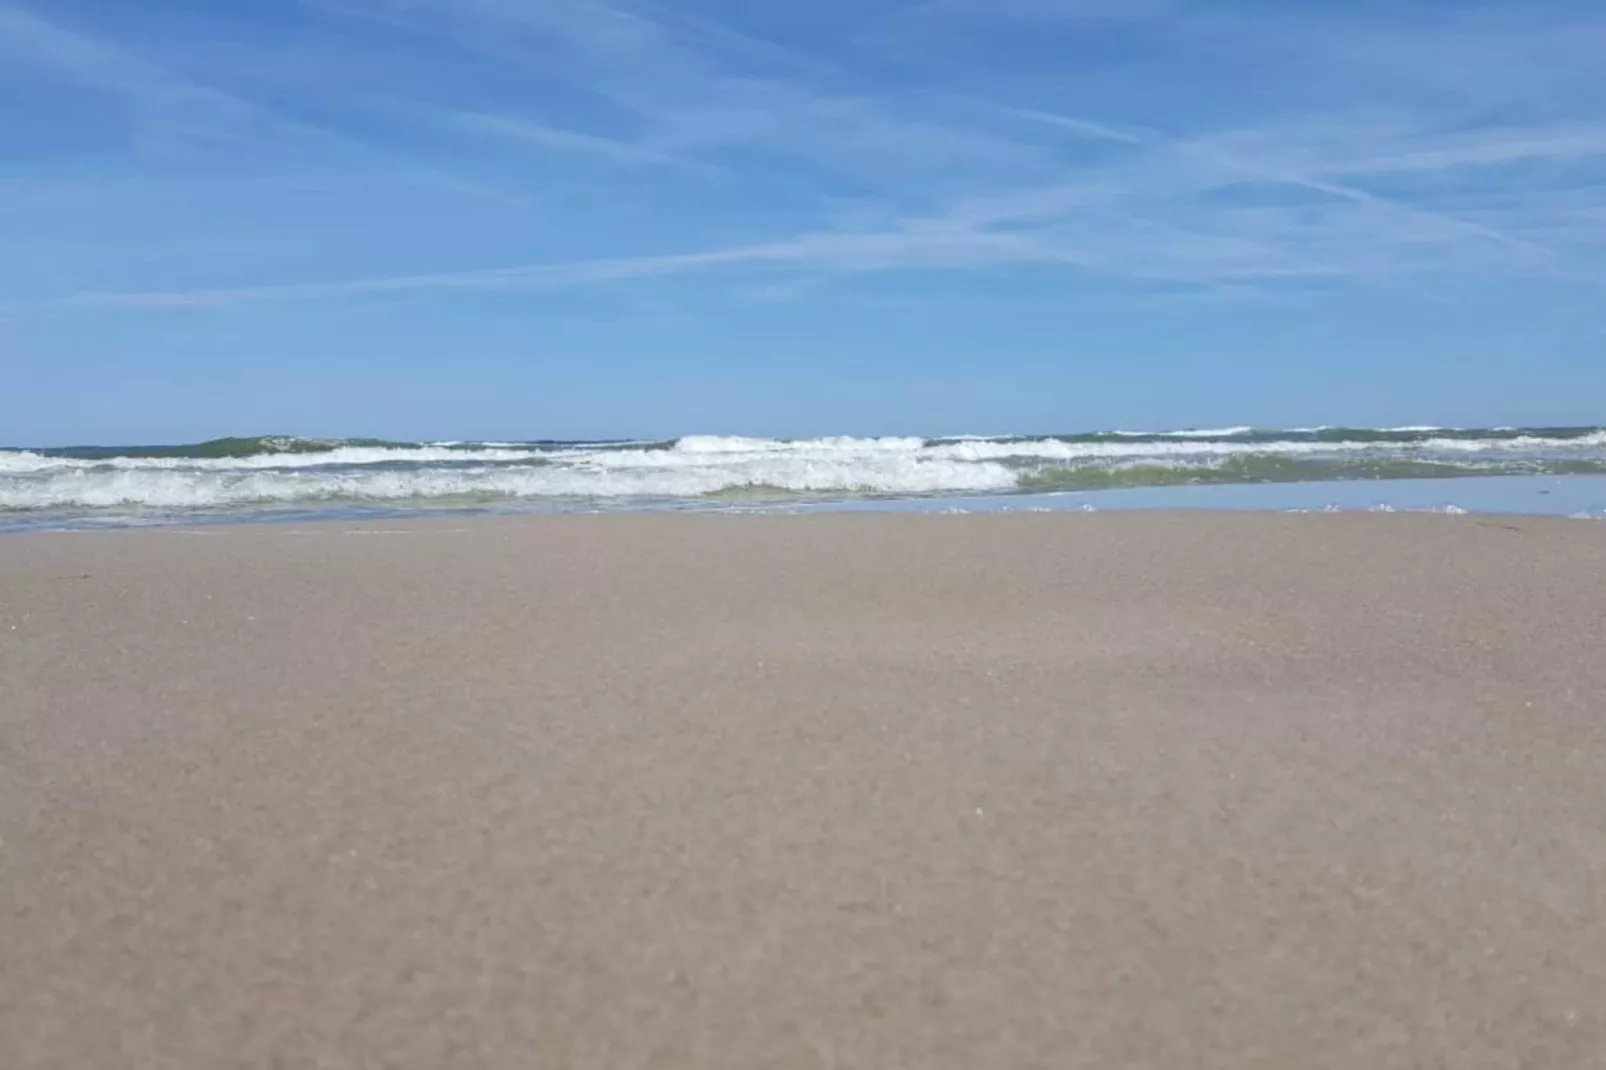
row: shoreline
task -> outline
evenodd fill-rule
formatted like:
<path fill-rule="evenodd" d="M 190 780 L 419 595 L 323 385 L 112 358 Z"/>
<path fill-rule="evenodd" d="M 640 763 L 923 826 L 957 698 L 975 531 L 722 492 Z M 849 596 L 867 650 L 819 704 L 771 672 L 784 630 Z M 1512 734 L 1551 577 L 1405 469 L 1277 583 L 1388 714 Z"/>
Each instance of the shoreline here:
<path fill-rule="evenodd" d="M 21 532 L 150 529 L 154 528 L 386 522 L 436 518 L 464 519 L 582 515 L 811 515 L 825 513 L 989 513 L 1210 511 L 1267 513 L 1332 512 L 1349 513 L 1388 512 L 1563 517 L 1571 519 L 1606 519 L 1606 476 L 1508 476 L 1448 479 L 1193 485 L 1072 492 L 949 494 L 920 497 L 839 498 L 821 501 L 751 502 L 718 501 L 607 505 L 578 503 L 562 508 L 533 502 L 459 508 L 373 505 L 196 514 L 179 512 L 157 517 L 119 517 L 114 510 L 61 515 L 0 512 L 0 537 Z"/>
<path fill-rule="evenodd" d="M 1606 781 L 1605 540 L 1599 527 L 1547 518 L 1107 512 L 992 516 L 634 514 L 395 521 L 132 531 L 97 540 L 34 532 L 0 541 L 0 948 L 0 1053 L 15 1067 L 244 1065 L 814 1067 L 1596 1065 L 1606 1049 Z"/>
<path fill-rule="evenodd" d="M 1181 508 L 1162 507 L 1094 510 L 1075 508 L 854 508 L 835 503 L 808 510 L 755 510 L 629 509 L 601 512 L 494 512 L 412 511 L 364 516 L 292 516 L 242 520 L 230 517 L 187 523 L 176 520 L 133 526 L 111 524 L 59 529 L 20 529 L 0 532 L 0 547 L 32 543 L 52 544 L 65 536 L 173 537 L 290 537 L 385 535 L 512 535 L 571 525 L 627 531 L 632 525 L 677 527 L 761 525 L 781 533 L 787 524 L 912 525 L 915 531 L 928 520 L 940 523 L 1027 524 L 1065 525 L 1073 535 L 1080 525 L 1122 525 L 1138 530 L 1146 521 L 1174 529 L 1178 525 L 1259 525 L 1285 522 L 1313 525 L 1310 530 L 1318 533 L 1323 525 L 1425 527 L 1468 525 L 1525 531 L 1531 527 L 1591 527 L 1575 516 L 1525 513 L 1482 513 L 1458 510 L 1397 510 Z"/>

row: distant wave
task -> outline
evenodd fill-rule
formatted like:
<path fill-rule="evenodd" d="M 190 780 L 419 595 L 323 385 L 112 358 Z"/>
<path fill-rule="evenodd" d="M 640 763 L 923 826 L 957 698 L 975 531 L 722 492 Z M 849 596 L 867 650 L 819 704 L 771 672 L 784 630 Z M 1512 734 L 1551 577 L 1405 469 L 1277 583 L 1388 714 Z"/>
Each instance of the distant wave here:
<path fill-rule="evenodd" d="M 1143 438 L 1156 437 L 1179 438 L 1198 438 L 1209 439 L 1234 437 L 1253 433 L 1255 429 L 1249 426 L 1238 426 L 1221 429 L 1189 429 L 1169 431 L 1113 431 L 1111 435 L 1126 438 Z"/>
<path fill-rule="evenodd" d="M 0 511 L 185 511 L 384 502 L 417 507 L 521 501 L 583 502 L 589 500 L 663 502 L 726 498 L 777 500 L 803 498 L 1074 490 L 1209 483 L 1256 483 L 1543 474 L 1606 474 L 1606 430 L 1599 427 L 1460 429 L 1430 427 L 1265 429 L 1231 427 L 1205 430 L 1120 431 L 1038 436 L 832 437 L 787 440 L 728 436 L 693 436 L 671 441 L 557 442 L 410 442 L 270 436 L 220 439 L 194 445 L 0 450 Z"/>

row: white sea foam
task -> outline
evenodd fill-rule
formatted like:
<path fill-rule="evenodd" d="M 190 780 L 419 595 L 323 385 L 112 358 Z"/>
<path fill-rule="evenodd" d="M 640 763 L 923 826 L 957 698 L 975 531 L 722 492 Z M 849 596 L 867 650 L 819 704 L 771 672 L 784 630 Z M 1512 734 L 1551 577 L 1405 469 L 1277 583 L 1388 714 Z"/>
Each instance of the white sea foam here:
<path fill-rule="evenodd" d="M 455 447 L 439 444 L 419 446 L 343 446 L 313 453 L 273 452 L 234 457 L 123 456 L 92 458 L 51 456 L 32 451 L 0 451 L 0 474 L 99 469 L 190 471 L 246 471 L 388 465 L 498 463 L 578 460 L 606 467 L 688 467 L 741 458 L 837 459 L 902 455 L 924 460 L 982 461 L 1021 458 L 1060 460 L 1152 458 L 1157 459 L 1259 453 L 1289 455 L 1371 453 L 1397 455 L 1587 451 L 1606 446 L 1606 430 L 1566 439 L 1527 435 L 1497 439 L 1440 436 L 1411 443 L 1360 440 L 1317 442 L 1307 440 L 1217 441 L 1250 429 L 1229 428 L 1212 431 L 1160 432 L 1116 432 L 1122 436 L 1164 435 L 1163 441 L 962 438 L 927 446 L 924 439 L 909 437 L 865 438 L 839 437 L 787 440 L 716 436 L 690 436 L 663 450 L 652 443 L 629 442 L 541 448 L 502 443 Z"/>
<path fill-rule="evenodd" d="M 1504 453 L 1585 450 L 1606 445 L 1606 431 L 1575 439 L 1520 437 L 1509 439 L 1470 439 L 1436 438 L 1409 444 L 1384 441 L 1357 441 L 1321 442 L 1296 440 L 1243 442 L 1178 439 L 1159 442 L 1030 440 L 957 442 L 926 448 L 926 455 L 962 460 L 1022 458 L 1069 461 L 1137 459 L 1161 463 L 1180 458 L 1198 458 L 1253 454 L 1295 455 L 1299 456 L 1369 454 L 1384 456 L 1419 456 L 1436 452 L 1461 454 Z"/>
<path fill-rule="evenodd" d="M 1213 429 L 1193 429 L 1162 431 L 1139 431 L 1119 430 L 1110 433 L 1117 436 L 1128 437 L 1204 438 L 1221 438 L 1252 433 L 1256 429 L 1247 425 Z"/>
<path fill-rule="evenodd" d="M 1220 441 L 1247 428 L 1172 433 L 1148 442 L 1126 437 L 1071 441 L 1059 439 L 946 439 L 932 445 L 913 437 L 777 439 L 693 435 L 669 446 L 640 442 L 540 448 L 515 444 L 341 446 L 317 453 L 271 452 L 242 457 L 162 457 L 62 458 L 31 451 L 0 451 L 0 509 L 23 510 L 128 507 L 175 509 L 236 506 L 255 503 L 384 502 L 449 499 L 683 499 L 744 490 L 833 494 L 925 494 L 1008 491 L 1045 469 L 1086 467 L 1118 472 L 1150 466 L 1205 470 L 1244 454 L 1297 457 L 1343 465 L 1351 461 L 1437 460 L 1472 470 L 1514 465 L 1513 471 L 1545 457 L 1606 462 L 1606 430 L 1568 439 L 1527 434 L 1501 439 L 1462 437 L 1449 432 L 1415 443 L 1380 441 Z"/>
<path fill-rule="evenodd" d="M 861 438 L 841 436 L 796 440 L 784 440 L 727 436 L 688 436 L 678 440 L 673 447 L 673 452 L 688 454 L 820 453 L 837 452 L 857 453 L 876 452 L 909 452 L 922 449 L 925 439 L 910 437 Z"/>
<path fill-rule="evenodd" d="M 0 451 L 0 474 L 34 472 L 50 466 L 53 459 L 31 451 Z"/>
<path fill-rule="evenodd" d="M 225 471 L 308 468 L 358 465 L 531 460 L 544 456 L 543 452 L 522 448 L 453 449 L 440 446 L 416 447 L 341 447 L 323 451 L 300 453 L 263 453 L 234 457 L 153 457 L 123 456 L 93 459 L 51 456 L 30 452 L 0 452 L 0 472 L 32 472 L 112 468 L 130 470 L 202 470 Z"/>
<path fill-rule="evenodd" d="M 0 483 L 0 508 L 23 509 L 129 506 L 191 508 L 249 504 L 329 501 L 400 501 L 409 499 L 618 497 L 685 498 L 755 487 L 797 492 L 922 493 L 1013 489 L 1017 475 L 997 464 L 965 464 L 893 454 L 884 457 L 825 460 L 808 457 L 747 458 L 715 464 L 570 465 L 322 471 L 307 469 L 264 471 L 78 469 Z M 661 457 L 674 457 L 673 451 L 657 451 Z"/>

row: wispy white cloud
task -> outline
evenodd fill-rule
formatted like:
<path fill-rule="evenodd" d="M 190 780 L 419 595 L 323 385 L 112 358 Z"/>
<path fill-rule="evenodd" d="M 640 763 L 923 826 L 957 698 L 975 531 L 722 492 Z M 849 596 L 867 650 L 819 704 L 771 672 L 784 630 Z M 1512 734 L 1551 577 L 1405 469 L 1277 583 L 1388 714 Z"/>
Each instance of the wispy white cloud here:
<path fill-rule="evenodd" d="M 1320 130 L 1321 123 L 1307 124 L 1300 136 L 1308 143 L 1305 151 L 1290 153 L 1278 138 L 1262 131 L 1238 132 L 1180 140 L 1167 138 L 1151 130 L 1118 128 L 1086 119 L 1038 111 L 1013 109 L 1009 112 L 1084 137 L 1146 149 L 1121 167 L 1107 169 L 1103 186 L 1117 198 L 1135 199 L 1160 193 L 1174 198 L 1242 184 L 1246 179 L 1272 186 L 1289 186 L 1374 209 L 1372 225 L 1385 224 L 1397 237 L 1405 237 L 1399 222 L 1407 222 L 1414 242 L 1433 230 L 1445 236 L 1477 238 L 1543 255 L 1541 247 L 1486 224 L 1462 218 L 1444 211 L 1378 195 L 1340 180 L 1341 176 L 1359 177 L 1403 170 L 1451 169 L 1524 158 L 1544 154 L 1593 154 L 1594 137 L 1579 135 L 1563 138 L 1530 138 L 1517 143 L 1496 135 L 1480 141 L 1464 141 L 1452 147 L 1387 158 L 1360 159 L 1338 152 L 1329 138 L 1324 153 L 1310 151 L 1313 129 Z M 1072 196 L 1069 208 L 1085 198 Z"/>
<path fill-rule="evenodd" d="M 435 165 L 329 127 L 288 115 L 240 95 L 191 79 L 112 41 L 70 28 L 17 7 L 0 6 L 0 53 L 10 56 L 19 67 L 30 68 L 79 87 L 103 93 L 126 109 L 139 137 L 147 142 L 190 141 L 224 146 L 270 143 L 331 147 L 382 161 L 435 186 L 515 205 L 521 199 L 479 182 L 468 181 Z"/>
<path fill-rule="evenodd" d="M 569 153 L 601 158 L 618 164 L 687 167 L 688 163 L 668 154 L 623 141 L 547 125 L 519 117 L 444 109 L 432 109 L 424 113 L 442 127 L 459 132 L 508 141 L 517 142 L 560 153 Z"/>
<path fill-rule="evenodd" d="M 79 294 L 60 303 L 63 308 L 169 309 L 214 307 L 247 303 L 315 300 L 366 294 L 437 290 L 510 290 L 617 281 L 743 265 L 769 265 L 857 271 L 937 267 L 976 267 L 988 264 L 1051 259 L 1047 253 L 1032 253 L 1022 240 L 1007 234 L 914 228 L 862 233 L 826 232 L 805 234 L 783 240 L 691 253 L 529 265 L 447 273 L 379 277 L 324 282 L 164 292 Z"/>
<path fill-rule="evenodd" d="M 387 20 L 431 34 L 449 34 L 486 54 L 522 64 L 538 64 L 544 77 L 558 78 L 630 115 L 643 129 L 635 144 L 642 150 L 718 164 L 730 153 L 760 152 L 826 172 L 882 181 L 923 176 L 929 181 L 959 168 L 997 176 L 1022 167 L 1045 166 L 1050 162 L 1039 148 L 1004 134 L 921 112 L 917 102 L 895 102 L 872 93 L 832 65 L 701 19 L 663 15 L 590 0 L 552 0 L 534 5 L 500 0 L 413 0 L 402 5 L 379 0 L 321 0 L 342 12 Z"/>
<path fill-rule="evenodd" d="M 1606 156 L 1606 124 L 1571 124 L 1561 128 L 1491 129 L 1449 138 L 1424 139 L 1427 143 L 1386 155 L 1318 161 L 1314 168 L 1324 175 L 1384 175 L 1458 170 L 1544 161 L 1575 161 Z"/>
<path fill-rule="evenodd" d="M 1121 129 L 1110 125 L 1082 118 L 1061 115 L 1041 110 L 1020 108 L 1002 109 L 1005 114 L 1066 130 L 1093 139 L 1133 145 L 1142 144 L 1153 140 L 1156 135 L 1151 131 Z"/>
<path fill-rule="evenodd" d="M 898 9 L 891 18 L 903 20 L 940 18 L 966 18 L 1056 21 L 1140 21 L 1172 14 L 1189 6 L 1187 0 L 923 0 Z"/>
<path fill-rule="evenodd" d="M 474 271 L 381 277 L 313 283 L 185 291 L 79 295 L 66 302 L 70 307 L 147 308 L 214 307 L 246 303 L 316 300 L 371 293 L 467 290 L 509 290 L 603 283 L 737 267 L 760 267 L 817 273 L 989 268 L 1007 266 L 1076 271 L 1098 276 L 1211 287 L 1302 278 L 1317 279 L 1351 276 L 1365 267 L 1371 250 L 1344 248 L 1343 237 L 1359 232 L 1363 225 L 1333 210 L 1309 214 L 1301 228 L 1263 213 L 1252 220 L 1221 212 L 1211 230 L 1184 226 L 1123 210 L 1115 186 L 1067 186 L 1022 190 L 1012 194 L 958 199 L 935 214 L 911 217 L 888 227 L 864 231 L 814 231 L 779 240 L 677 254 L 513 266 Z M 1419 254 L 1406 267 L 1423 262 Z"/>
<path fill-rule="evenodd" d="M 778 274 L 1013 268 L 1055 277 L 1175 284 L 1246 292 L 1305 279 L 1370 284 L 1453 279 L 1606 278 L 1598 208 L 1606 134 L 1602 102 L 1573 97 L 1491 124 L 1473 87 L 1446 105 L 1445 89 L 1500 72 L 1534 93 L 1563 83 L 1537 74 L 1526 47 L 1505 56 L 1485 39 L 1507 30 L 1459 20 L 1455 51 L 1478 69 L 1425 80 L 1410 73 L 1401 55 L 1438 71 L 1449 53 L 1430 27 L 1403 24 L 1387 49 L 1378 30 L 1314 14 L 1308 27 L 1271 15 L 1265 31 L 1319 79 L 1341 71 L 1366 73 L 1352 84 L 1270 107 L 1189 109 L 1184 84 L 1163 114 L 1141 111 L 1148 71 L 1101 71 L 1098 88 L 1125 87 L 1126 95 L 1088 94 L 1074 69 L 963 96 L 897 89 L 853 70 L 852 56 L 823 61 L 684 14 L 584 0 L 316 0 L 325 7 L 429 38 L 447 35 L 508 72 L 559 80 L 587 102 L 557 125 L 513 94 L 447 109 L 410 100 L 400 81 L 393 96 L 411 122 L 593 162 L 601 175 L 660 167 L 722 167 L 735 191 L 807 190 L 817 210 L 812 221 L 796 211 L 770 221 L 770 241 L 716 231 L 647 245 L 690 252 L 543 261 L 520 266 L 243 287 L 83 293 L 65 302 L 73 308 L 176 308 L 326 299 L 369 293 L 492 290 L 610 283 L 676 274 L 751 269 L 732 289 L 795 292 Z M 0 8 L 0 45 L 167 117 L 193 115 L 226 132 L 283 119 L 30 17 Z M 881 35 L 943 20 L 1124 21 L 1232 49 L 1253 40 L 1232 9 L 1161 0 L 1132 5 L 1089 0 L 933 0 L 881 26 Z M 834 224 L 844 201 L 870 206 L 853 227 Z M 952 57 L 935 47 L 921 57 L 939 71 Z M 1407 93 L 1390 79 L 1417 78 Z"/>
<path fill-rule="evenodd" d="M 1369 281 L 1464 274 L 1573 278 L 1594 282 L 1601 276 L 1583 267 L 1570 272 L 1535 233 L 1508 234 L 1509 212 L 1464 219 L 1401 205 L 1322 178 L 1271 169 L 1212 151 L 1160 143 L 1141 158 L 1072 183 L 955 198 L 940 210 L 870 230 L 805 232 L 786 239 L 676 254 L 525 265 L 473 271 L 366 278 L 340 281 L 192 291 L 78 295 L 67 302 L 71 307 L 146 308 L 214 307 L 245 303 L 318 300 L 371 293 L 540 288 L 594 284 L 741 267 L 760 267 L 814 273 L 1025 267 L 1116 279 L 1235 289 L 1299 279 Z M 1289 204 L 1210 205 L 1212 191 L 1247 181 L 1308 191 L 1315 199 Z"/>
<path fill-rule="evenodd" d="M 141 120 L 159 122 L 194 133 L 236 138 L 247 126 L 266 118 L 259 109 L 234 96 L 185 79 L 112 44 L 62 26 L 21 9 L 0 6 L 0 48 L 17 67 L 39 70 L 75 85 L 112 94 L 135 111 Z"/>

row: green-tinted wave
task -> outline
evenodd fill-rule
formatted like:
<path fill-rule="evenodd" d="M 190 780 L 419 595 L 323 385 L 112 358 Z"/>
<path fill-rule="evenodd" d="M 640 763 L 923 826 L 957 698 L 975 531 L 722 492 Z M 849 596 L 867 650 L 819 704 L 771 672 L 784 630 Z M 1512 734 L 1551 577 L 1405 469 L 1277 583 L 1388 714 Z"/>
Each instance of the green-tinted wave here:
<path fill-rule="evenodd" d="M 1126 446 L 1186 442 L 1244 445 L 1288 443 L 1398 445 L 1406 447 L 1443 440 L 1490 442 L 1543 439 L 1561 445 L 1603 434 L 1601 426 L 1494 428 L 1490 429 L 1333 427 L 1290 429 L 1228 428 L 1214 431 L 1094 432 L 1009 436 L 990 439 L 995 442 L 1045 440 L 1074 444 L 1118 443 Z M 436 443 L 370 438 L 325 438 L 284 435 L 229 436 L 197 443 L 166 445 L 89 446 L 31 449 L 41 455 L 86 460 L 101 460 L 113 458 L 216 459 L 281 454 L 313 454 L 348 447 L 407 449 L 426 446 L 467 450 L 507 446 L 538 450 L 580 447 L 588 449 L 615 447 L 654 451 L 675 449 L 677 440 L 619 442 L 536 439 L 491 444 L 475 441 Z M 966 440 L 950 438 L 925 439 L 928 446 L 950 445 Z"/>
<path fill-rule="evenodd" d="M 188 444 L 117 446 L 81 446 L 35 449 L 29 451 L 45 456 L 85 460 L 105 460 L 113 458 L 194 459 L 240 458 L 267 455 L 324 453 L 344 448 L 418 449 L 428 447 L 469 451 L 489 448 L 554 449 L 578 446 L 604 448 L 613 444 L 606 442 L 573 442 L 561 440 L 540 440 L 488 443 L 473 441 L 436 443 L 370 438 L 318 438 L 282 435 L 232 436 Z M 674 440 L 635 446 L 635 448 L 668 449 L 674 446 Z"/>
<path fill-rule="evenodd" d="M 326 452 L 345 447 L 380 447 L 407 448 L 418 444 L 374 439 L 324 439 L 268 435 L 247 437 L 226 437 L 193 444 L 167 445 L 67 447 L 37 451 L 45 455 L 88 460 L 99 460 L 117 457 L 197 459 L 249 457 L 267 454 L 304 454 Z"/>
<path fill-rule="evenodd" d="M 1466 442 L 1497 442 L 1521 439 L 1545 439 L 1563 443 L 1599 435 L 1604 429 L 1599 426 L 1472 428 L 1419 427 L 1410 428 L 1334 427 L 1290 429 L 1262 428 L 1236 428 L 1211 431 L 1110 431 L 1006 436 L 995 441 L 1055 440 L 1071 444 L 1120 443 L 1129 445 L 1171 443 L 1185 441 L 1239 444 L 1274 443 L 1350 443 L 1414 445 L 1437 440 L 1452 440 Z M 928 439 L 929 445 L 950 445 L 964 440 L 951 438 Z"/>
<path fill-rule="evenodd" d="M 1045 467 L 1021 474 L 1021 489 L 1036 491 L 1057 490 L 1082 490 L 1214 484 L 1271 483 L 1314 481 L 1455 478 L 1496 475 L 1606 475 L 1606 461 L 1582 460 L 1536 460 L 1517 463 L 1464 463 L 1378 458 L 1315 459 L 1256 453 L 1234 455 L 1213 463 L 1188 464 L 1074 465 Z"/>

